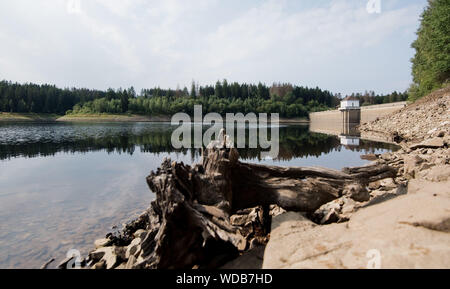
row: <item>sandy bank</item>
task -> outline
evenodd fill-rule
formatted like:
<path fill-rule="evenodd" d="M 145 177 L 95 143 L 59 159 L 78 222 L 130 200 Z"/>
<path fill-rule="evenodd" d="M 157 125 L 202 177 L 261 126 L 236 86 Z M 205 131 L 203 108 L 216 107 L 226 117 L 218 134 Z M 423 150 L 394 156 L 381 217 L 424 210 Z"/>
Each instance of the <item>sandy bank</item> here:
<path fill-rule="evenodd" d="M 171 118 L 167 116 L 156 116 L 134 115 L 120 115 L 96 114 L 91 115 L 68 115 L 61 117 L 56 120 L 59 122 L 170 122 Z"/>
<path fill-rule="evenodd" d="M 3 123 L 10 122 L 53 122 L 57 120 L 60 116 L 59 115 L 51 114 L 45 114 L 23 113 L 12 113 L 0 112 L 0 123 L 5 122 Z"/>

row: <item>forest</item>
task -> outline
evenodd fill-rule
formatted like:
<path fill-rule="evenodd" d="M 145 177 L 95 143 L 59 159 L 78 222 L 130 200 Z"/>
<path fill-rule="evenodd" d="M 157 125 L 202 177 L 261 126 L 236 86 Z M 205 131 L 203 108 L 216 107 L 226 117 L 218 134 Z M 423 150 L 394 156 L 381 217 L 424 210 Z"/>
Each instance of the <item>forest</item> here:
<path fill-rule="evenodd" d="M 414 101 L 437 89 L 443 88 L 450 84 L 450 0 L 434 0 L 428 2 L 428 6 L 421 15 L 421 23 L 417 33 L 417 38 L 412 45 L 416 52 L 412 60 L 412 67 L 413 83 L 410 88 L 409 92 L 411 101 Z"/>
<path fill-rule="evenodd" d="M 292 118 L 296 117 L 305 118 L 310 112 L 321 111 L 334 108 L 339 105 L 342 96 L 319 88 L 312 88 L 297 86 L 287 83 L 276 83 L 270 86 L 261 83 L 257 85 L 251 84 L 228 83 L 226 79 L 218 82 L 214 85 L 201 86 L 193 82 L 191 88 L 177 89 L 163 89 L 159 88 L 143 89 L 138 94 L 133 87 L 126 89 L 109 89 L 105 91 L 100 90 L 69 88 L 62 89 L 53 85 L 22 84 L 5 81 L 0 81 L 0 111 L 5 112 L 31 113 L 78 114 L 88 114 L 99 113 L 118 114 L 127 113 L 149 115 L 171 115 L 178 112 L 193 114 L 194 105 L 202 105 L 205 113 L 216 112 L 221 114 L 242 112 L 246 114 L 250 112 L 261 113 L 279 113 L 281 117 Z M 407 99 L 407 93 L 394 93 L 387 95 L 377 95 L 373 92 L 351 94 L 360 99 L 362 105 L 376 104 L 400 101 Z"/>

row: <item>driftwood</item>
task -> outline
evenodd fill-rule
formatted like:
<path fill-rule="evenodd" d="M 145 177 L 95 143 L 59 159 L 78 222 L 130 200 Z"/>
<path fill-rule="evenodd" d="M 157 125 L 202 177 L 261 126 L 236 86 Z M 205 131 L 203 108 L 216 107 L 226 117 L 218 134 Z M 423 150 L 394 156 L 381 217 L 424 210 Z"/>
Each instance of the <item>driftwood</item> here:
<path fill-rule="evenodd" d="M 120 237 L 109 236 L 114 246 L 139 245 L 131 256 L 122 257 L 117 263 L 127 268 L 216 268 L 256 245 L 267 241 L 270 225 L 270 207 L 276 205 L 286 210 L 312 213 L 323 205 L 341 197 L 351 188 L 364 188 L 368 183 L 396 175 L 396 171 L 389 166 L 373 165 L 340 171 L 320 168 L 288 168 L 244 163 L 240 162 L 237 150 L 226 145 L 207 147 L 203 153 L 202 162 L 192 167 L 184 164 L 165 160 L 159 169 L 146 178 L 149 187 L 156 195 L 156 199 L 145 214 L 125 229 Z M 103 259 L 102 263 L 93 256 L 104 256 L 93 252 L 89 261 L 92 266 L 97 268 L 109 263 Z M 146 229 L 146 234 L 134 244 L 133 232 L 138 229 Z"/>

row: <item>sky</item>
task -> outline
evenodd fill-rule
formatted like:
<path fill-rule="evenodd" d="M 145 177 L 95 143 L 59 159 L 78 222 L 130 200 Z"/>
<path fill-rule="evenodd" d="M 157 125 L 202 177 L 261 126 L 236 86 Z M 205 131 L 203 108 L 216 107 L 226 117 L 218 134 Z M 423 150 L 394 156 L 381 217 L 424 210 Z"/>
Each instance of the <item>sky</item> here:
<path fill-rule="evenodd" d="M 214 84 L 218 80 L 226 79 L 230 82 L 262 83 L 287 82 L 297 85 L 320 88 L 343 94 L 373 90 L 378 93 L 406 90 L 412 81 L 410 60 L 415 54 L 410 44 L 415 40 L 421 14 L 427 4 L 426 0 L 240 0 L 47 0 L 1 0 L 0 5 L 0 79 L 21 82 L 48 83 L 63 87 L 70 87 L 103 89 L 135 86 L 136 90 L 158 86 L 164 88 L 189 87 L 193 79 L 201 85 Z"/>

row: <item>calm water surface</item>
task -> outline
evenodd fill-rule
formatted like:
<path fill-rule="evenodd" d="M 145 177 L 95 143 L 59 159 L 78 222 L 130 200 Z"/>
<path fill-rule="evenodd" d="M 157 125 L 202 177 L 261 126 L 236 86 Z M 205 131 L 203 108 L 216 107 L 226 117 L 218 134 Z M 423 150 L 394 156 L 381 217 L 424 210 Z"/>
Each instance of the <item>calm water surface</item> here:
<path fill-rule="evenodd" d="M 85 254 L 91 249 L 94 240 L 103 236 L 115 225 L 120 225 L 130 220 L 147 208 L 154 196 L 146 185 L 145 178 L 151 171 L 157 168 L 165 157 L 190 164 L 199 160 L 199 150 L 174 151 L 171 145 L 171 132 L 176 128 L 164 123 L 60 123 L 56 124 L 0 124 L 0 268 L 38 268 L 52 257 L 61 260 L 69 249 L 76 249 Z M 280 127 L 280 157 L 276 160 L 260 160 L 258 150 L 239 150 L 242 161 L 284 166 L 320 166 L 338 169 L 366 164 L 359 156 L 368 153 L 381 153 L 397 149 L 393 145 L 360 140 L 358 145 L 351 145 L 335 136 L 309 132 L 308 126 L 291 126 Z"/>

